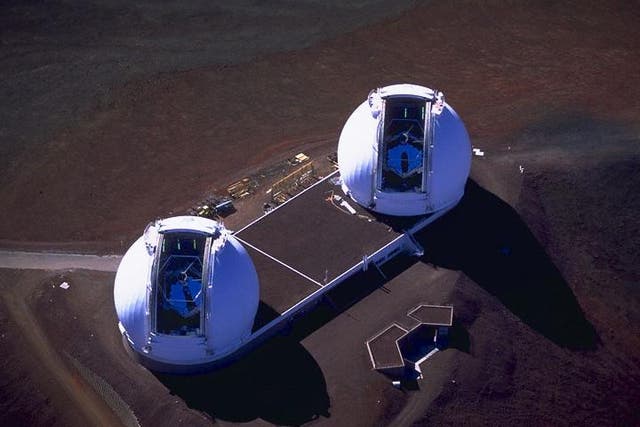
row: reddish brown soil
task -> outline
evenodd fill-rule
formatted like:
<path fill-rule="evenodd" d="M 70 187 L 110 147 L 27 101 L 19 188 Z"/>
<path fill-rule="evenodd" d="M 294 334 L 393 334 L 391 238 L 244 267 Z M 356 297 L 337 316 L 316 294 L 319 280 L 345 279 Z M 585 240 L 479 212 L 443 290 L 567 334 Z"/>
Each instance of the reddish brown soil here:
<path fill-rule="evenodd" d="M 110 103 L 95 108 L 86 120 L 65 126 L 3 171 L 1 194 L 7 219 L 0 224 L 0 235 L 9 240 L 95 240 L 112 241 L 131 237 L 151 218 L 184 209 L 208 189 L 224 185 L 246 174 L 259 165 L 320 144 L 332 151 L 345 118 L 372 87 L 400 81 L 415 81 L 443 89 L 464 120 L 476 144 L 504 149 L 503 140 L 521 134 L 529 125 L 551 120 L 562 124 L 566 115 L 624 123 L 636 118 L 639 107 L 638 86 L 633 84 L 638 57 L 638 38 L 634 37 L 637 11 L 610 5 L 566 5 L 517 7 L 435 4 L 419 8 L 396 20 L 384 22 L 293 53 L 274 54 L 248 63 L 219 67 L 203 67 L 179 73 L 148 76 L 110 89 Z"/>
<path fill-rule="evenodd" d="M 219 188 L 265 165 L 305 150 L 319 155 L 335 150 L 339 131 L 349 113 L 373 87 L 407 81 L 440 88 L 465 122 L 475 145 L 485 150 L 485 158 L 474 157 L 471 195 L 459 211 L 424 236 L 426 258 L 397 275 L 389 284 L 338 315 L 322 312 L 284 344 L 259 355 L 256 363 L 277 359 L 278 347 L 293 355 L 287 363 L 309 370 L 307 390 L 281 365 L 278 376 L 260 376 L 258 392 L 246 407 L 223 397 L 228 389 L 239 399 L 252 389 L 250 377 L 233 389 L 210 384 L 234 384 L 225 376 L 199 380 L 223 405 L 202 401 L 186 392 L 181 381 L 154 377 L 130 362 L 120 347 L 111 300 L 109 274 L 72 276 L 83 290 L 52 312 L 42 308 L 54 290 L 44 278 L 2 271 L 2 291 L 18 283 L 31 283 L 33 293 L 19 294 L 33 310 L 44 333 L 57 350 L 66 351 L 111 384 L 145 425 L 188 423 L 265 420 L 275 423 L 295 423 L 320 414 L 318 424 L 337 425 L 405 424 L 572 425 L 580 424 L 633 425 L 640 423 L 636 410 L 640 403 L 640 252 L 635 241 L 640 207 L 640 88 L 636 77 L 640 67 L 639 8 L 626 2 L 578 2 L 517 4 L 432 2 L 390 19 L 311 43 L 308 47 L 215 66 L 194 62 L 188 71 L 139 74 L 123 83 L 113 79 L 80 115 L 41 125 L 17 99 L 42 90 L 32 105 L 56 115 L 58 94 L 48 79 L 25 81 L 12 66 L 33 41 L 29 25 L 6 32 L 4 80 L 18 111 L 0 135 L 9 146 L 7 166 L 0 171 L 1 237 L 7 246 L 40 242 L 119 249 L 140 233 L 148 219 L 182 211 L 208 191 Z M 420 300 L 456 306 L 458 344 L 429 362 L 420 390 L 407 393 L 391 388 L 385 378 L 369 370 L 364 341 Z M 33 353 L 32 343 L 15 331 L 11 311 L 2 308 L 2 413 L 11 413 L 16 424 L 67 424 L 86 415 L 74 410 L 73 397 L 55 392 L 59 377 L 40 375 L 38 358 L 15 356 Z M 51 66 L 45 51 L 30 58 L 29 67 Z M 323 417 L 324 397 L 328 397 L 330 418 Z M 99 339 L 86 346 L 95 325 Z M 80 63 L 80 71 L 92 72 L 91 64 Z M 300 390 L 309 391 L 313 401 L 302 399 Z M 23 125 L 26 137 L 14 139 Z"/>

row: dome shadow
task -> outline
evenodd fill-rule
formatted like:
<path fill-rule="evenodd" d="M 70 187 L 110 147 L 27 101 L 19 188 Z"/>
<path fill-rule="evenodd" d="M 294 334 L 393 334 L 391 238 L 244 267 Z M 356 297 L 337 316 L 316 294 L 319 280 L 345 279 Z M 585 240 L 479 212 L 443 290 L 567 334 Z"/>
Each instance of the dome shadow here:
<path fill-rule="evenodd" d="M 189 408 L 201 411 L 213 418 L 234 422 L 248 422 L 260 418 L 276 425 L 299 425 L 322 416 L 329 417 L 330 403 L 323 374 L 315 360 L 301 344 L 290 338 L 277 336 L 235 363 L 223 369 L 200 375 L 174 375 L 155 373 L 156 377 L 175 395 L 183 399 Z"/>
<path fill-rule="evenodd" d="M 571 289 L 545 251 L 516 211 L 508 204 L 473 181 L 468 179 L 463 199 L 454 209 L 417 234 L 416 238 L 426 249 L 422 261 L 447 268 L 460 270 L 476 283 L 496 297 L 514 314 L 529 326 L 559 346 L 573 350 L 592 350 L 597 347 L 599 339 L 593 326 L 586 318 Z"/>

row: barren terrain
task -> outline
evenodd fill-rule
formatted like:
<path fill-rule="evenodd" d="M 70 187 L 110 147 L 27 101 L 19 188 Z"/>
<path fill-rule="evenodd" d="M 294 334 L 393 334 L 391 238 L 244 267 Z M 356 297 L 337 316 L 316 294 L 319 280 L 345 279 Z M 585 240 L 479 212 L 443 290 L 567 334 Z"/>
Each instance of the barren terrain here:
<path fill-rule="evenodd" d="M 426 251 L 422 259 L 402 259 L 385 267 L 386 284 L 365 276 L 356 278 L 288 332 L 225 371 L 194 377 L 156 376 L 132 362 L 121 344 L 112 300 L 113 273 L 74 269 L 0 270 L 0 410 L 7 425 L 85 425 L 89 424 L 202 425 L 233 423 L 347 425 L 577 425 L 638 425 L 640 398 L 640 256 L 636 238 L 640 208 L 640 39 L 637 34 L 640 6 L 627 2 L 506 3 L 502 2 L 398 2 L 373 1 L 344 6 L 299 2 L 268 7 L 240 1 L 234 10 L 204 2 L 190 5 L 108 3 L 6 2 L 0 7 L 0 159 L 0 244 L 3 250 L 60 250 L 73 253 L 122 253 L 152 218 L 183 212 L 205 194 L 302 151 L 318 159 L 334 151 L 343 122 L 372 88 L 398 82 L 412 82 L 440 89 L 464 120 L 473 142 L 486 156 L 473 158 L 472 174 L 462 204 L 418 236 Z M 386 378 L 370 369 L 364 341 L 420 302 L 454 304 L 455 324 L 451 348 L 428 361 L 416 390 L 395 390 Z M 236 228 L 259 214 L 260 203 L 249 202 L 227 220 Z"/>

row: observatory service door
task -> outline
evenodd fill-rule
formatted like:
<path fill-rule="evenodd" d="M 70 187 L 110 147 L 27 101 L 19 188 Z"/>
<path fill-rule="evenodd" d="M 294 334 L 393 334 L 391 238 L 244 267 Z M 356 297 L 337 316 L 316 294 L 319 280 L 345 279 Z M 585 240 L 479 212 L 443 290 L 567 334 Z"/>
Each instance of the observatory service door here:
<path fill-rule="evenodd" d="M 382 133 L 379 140 L 379 152 L 377 182 L 377 189 L 384 192 L 425 192 L 424 173 L 428 151 L 425 141 L 426 118 L 430 115 L 430 103 L 423 98 L 403 96 L 393 96 L 385 99 Z"/>
<path fill-rule="evenodd" d="M 154 274 L 154 286 L 155 304 L 154 331 L 159 334 L 178 336 L 202 335 L 204 289 L 203 284 L 203 275 L 206 279 L 205 250 L 209 241 L 206 235 L 192 232 L 170 232 L 162 234 L 157 255 Z"/>

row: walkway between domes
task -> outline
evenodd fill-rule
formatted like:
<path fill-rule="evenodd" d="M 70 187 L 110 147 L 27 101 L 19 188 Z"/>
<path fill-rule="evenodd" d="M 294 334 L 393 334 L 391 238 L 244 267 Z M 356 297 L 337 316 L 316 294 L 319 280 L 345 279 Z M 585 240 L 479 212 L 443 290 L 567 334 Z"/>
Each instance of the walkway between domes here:
<path fill-rule="evenodd" d="M 332 184 L 332 174 L 269 213 L 234 234 L 239 239 L 248 251 L 258 272 L 261 302 L 274 312 L 262 320 L 259 312 L 257 323 L 258 328 L 280 315 L 285 315 L 318 298 L 328 290 L 354 273 L 368 267 L 373 268 L 407 249 L 413 242 L 404 232 L 422 221 L 425 217 L 411 217 L 395 223 L 387 217 L 374 215 L 345 196 L 339 186 Z M 355 214 L 343 205 L 343 201 L 347 202 Z"/>

